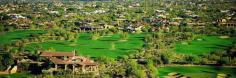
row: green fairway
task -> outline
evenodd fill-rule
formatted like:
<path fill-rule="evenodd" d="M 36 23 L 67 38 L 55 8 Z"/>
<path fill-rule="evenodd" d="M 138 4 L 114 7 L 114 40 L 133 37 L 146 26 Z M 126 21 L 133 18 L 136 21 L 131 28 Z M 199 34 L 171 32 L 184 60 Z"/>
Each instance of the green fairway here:
<path fill-rule="evenodd" d="M 22 73 L 17 73 L 6 75 L 0 75 L 0 78 L 32 78 L 34 76 L 32 74 L 28 73 L 20 72 Z"/>
<path fill-rule="evenodd" d="M 206 66 L 176 66 L 174 67 L 162 67 L 158 68 L 158 75 L 163 78 L 164 75 L 165 77 L 168 73 L 175 72 L 179 73 L 183 75 L 188 76 L 192 78 L 216 78 L 217 74 L 222 73 L 230 75 L 230 78 L 236 78 L 236 68 L 226 67 L 222 67 Z"/>
<path fill-rule="evenodd" d="M 0 36 L 0 43 L 3 44 L 8 44 L 15 41 L 16 40 L 17 40 L 28 37 L 32 34 L 37 34 L 44 33 L 44 31 L 40 30 L 21 30 L 17 31 L 4 33 L 1 33 Z"/>
<path fill-rule="evenodd" d="M 43 49 L 48 49 L 52 47 L 53 48 L 57 51 L 64 52 L 70 52 L 74 50 L 77 50 L 79 53 L 79 55 L 89 56 L 93 57 L 104 56 L 115 58 L 115 57 L 129 54 L 134 52 L 141 48 L 143 46 L 143 42 L 142 40 L 145 34 L 129 34 L 129 37 L 127 41 L 120 41 L 120 39 L 119 34 L 115 34 L 111 36 L 104 36 L 97 40 L 91 40 L 90 38 L 90 34 L 86 33 L 79 34 L 80 37 L 79 38 L 75 44 L 71 42 L 65 41 L 52 41 L 41 43 L 33 43 L 29 45 L 26 46 L 27 50 L 33 50 L 36 46 L 41 45 Z M 111 50 L 111 43 L 114 43 L 115 45 L 115 49 L 113 50 Z"/>
<path fill-rule="evenodd" d="M 218 36 L 201 36 L 201 38 L 198 38 L 202 40 L 195 40 L 184 43 L 183 42 L 181 43 L 182 42 L 177 42 L 175 50 L 178 53 L 189 54 L 196 55 L 200 55 L 202 54 L 211 52 L 217 50 L 221 50 L 225 49 L 233 44 L 234 41 L 236 41 L 236 39 L 234 36 L 233 38 L 231 37 L 232 38 L 223 39 Z"/>

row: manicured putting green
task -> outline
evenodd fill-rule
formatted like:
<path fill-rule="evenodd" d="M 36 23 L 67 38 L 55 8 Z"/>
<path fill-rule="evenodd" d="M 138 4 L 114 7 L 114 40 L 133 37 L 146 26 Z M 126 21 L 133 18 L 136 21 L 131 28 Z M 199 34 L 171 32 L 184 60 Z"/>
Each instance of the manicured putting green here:
<path fill-rule="evenodd" d="M 129 34 L 128 36 L 128 40 L 126 41 L 120 41 L 120 37 L 119 34 L 113 34 L 115 35 L 101 37 L 100 39 L 96 40 L 91 40 L 90 37 L 91 34 L 87 33 L 82 33 L 78 35 L 80 36 L 76 43 L 74 43 L 66 41 L 52 41 L 41 43 L 33 43 L 26 46 L 27 50 L 33 50 L 35 47 L 40 46 L 44 49 L 54 48 L 56 51 L 65 52 L 70 52 L 74 50 L 77 50 L 79 55 L 81 55 L 93 57 L 103 56 L 115 58 L 118 56 L 121 56 L 133 53 L 139 49 L 143 46 L 143 42 L 142 40 L 145 34 Z M 113 43 L 115 44 L 115 48 L 113 51 L 111 48 L 111 44 Z"/>
<path fill-rule="evenodd" d="M 201 37 L 195 40 L 187 42 L 177 42 L 175 50 L 177 53 L 190 54 L 195 55 L 199 55 L 212 52 L 213 51 L 217 50 L 221 50 L 225 49 L 233 44 L 234 41 L 236 41 L 236 37 L 232 37 L 224 39 L 225 38 L 220 38 L 220 36 L 201 36 Z"/>
<path fill-rule="evenodd" d="M 28 37 L 32 34 L 41 34 L 45 32 L 46 31 L 40 30 L 18 30 L 20 31 L 15 31 L 11 32 L 3 33 L 0 34 L 0 43 L 3 44 L 8 44 L 15 41 L 16 40 L 20 40 L 20 39 Z"/>
<path fill-rule="evenodd" d="M 174 72 L 179 73 L 179 74 L 187 76 L 193 78 L 216 78 L 217 76 L 217 74 L 221 73 L 228 74 L 230 78 L 236 78 L 236 68 L 228 67 L 222 67 L 206 66 L 176 66 L 170 67 L 170 66 L 168 67 L 162 67 L 158 68 L 158 75 L 162 78 L 164 77 L 162 76 L 167 76 L 169 73 Z"/>

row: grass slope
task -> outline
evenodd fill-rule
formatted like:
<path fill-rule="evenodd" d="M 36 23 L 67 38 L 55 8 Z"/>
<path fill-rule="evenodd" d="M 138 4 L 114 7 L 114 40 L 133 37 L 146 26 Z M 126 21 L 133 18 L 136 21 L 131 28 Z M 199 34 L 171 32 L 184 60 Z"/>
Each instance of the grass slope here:
<path fill-rule="evenodd" d="M 44 31 L 40 30 L 18 30 L 20 31 L 15 31 L 11 32 L 3 33 L 0 34 L 0 43 L 3 44 L 8 44 L 15 41 L 16 40 L 20 40 L 20 39 L 28 37 L 32 34 L 37 34 L 44 33 Z"/>
<path fill-rule="evenodd" d="M 78 40 L 74 45 L 72 42 L 64 41 L 52 41 L 41 43 L 33 43 L 29 45 L 26 46 L 28 50 L 33 50 L 37 45 L 41 45 L 43 48 L 44 49 L 48 49 L 52 47 L 53 48 L 57 51 L 66 52 L 70 52 L 74 50 L 74 49 L 78 51 L 79 51 L 79 55 L 82 55 L 94 57 L 103 56 L 115 58 L 115 57 L 129 54 L 134 52 L 138 49 L 139 49 L 143 46 L 143 42 L 142 40 L 144 36 L 144 34 L 129 34 L 129 37 L 127 41 L 121 41 L 120 42 L 119 37 L 120 39 L 119 34 L 115 34 L 111 36 L 106 36 L 99 38 L 101 39 L 95 40 L 91 40 L 90 38 L 90 34 L 86 33 L 82 33 L 78 35 L 80 36 Z M 112 41 L 115 45 L 115 50 L 110 50 Z"/>
<path fill-rule="evenodd" d="M 0 78 L 32 78 L 34 76 L 32 74 L 21 72 L 22 73 L 17 73 L 4 75 L 0 75 Z"/>
<path fill-rule="evenodd" d="M 216 50 L 221 50 L 225 49 L 233 44 L 234 41 L 236 41 L 236 38 L 234 37 L 226 39 L 223 39 L 218 36 L 201 36 L 201 39 L 203 40 L 195 40 L 187 42 L 187 44 L 183 44 L 180 42 L 179 41 L 176 45 L 175 51 L 178 53 L 189 54 L 196 55 L 200 55 L 205 53 L 209 53 Z"/>
<path fill-rule="evenodd" d="M 186 66 L 188 67 L 184 66 L 177 66 L 173 67 L 162 67 L 158 68 L 158 75 L 163 78 L 164 75 L 165 77 L 168 73 L 172 72 L 176 72 L 181 74 L 184 75 L 188 76 L 192 78 L 216 78 L 217 74 L 222 73 L 231 75 L 230 76 L 230 78 L 236 78 L 236 68 L 225 67 L 221 67 L 207 66 Z"/>

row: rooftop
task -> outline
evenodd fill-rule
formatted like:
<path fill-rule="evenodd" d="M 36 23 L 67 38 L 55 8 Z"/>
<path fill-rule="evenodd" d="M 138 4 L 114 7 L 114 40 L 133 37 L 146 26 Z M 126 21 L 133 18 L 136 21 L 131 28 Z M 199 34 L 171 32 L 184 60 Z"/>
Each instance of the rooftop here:
<path fill-rule="evenodd" d="M 72 52 L 41 52 L 40 56 L 48 57 L 52 57 L 65 56 L 72 57 L 76 55 Z"/>

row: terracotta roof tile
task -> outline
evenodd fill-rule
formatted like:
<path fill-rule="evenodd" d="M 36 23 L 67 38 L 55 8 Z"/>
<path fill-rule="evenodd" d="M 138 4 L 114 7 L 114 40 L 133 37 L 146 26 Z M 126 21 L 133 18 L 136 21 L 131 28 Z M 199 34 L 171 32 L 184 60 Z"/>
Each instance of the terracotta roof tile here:
<path fill-rule="evenodd" d="M 48 57 L 52 57 L 55 56 L 53 57 L 60 56 L 66 56 L 70 57 L 74 56 L 74 53 L 70 52 L 41 52 L 40 56 Z"/>
<path fill-rule="evenodd" d="M 55 64 L 70 64 L 85 65 L 92 65 L 93 66 L 98 64 L 94 62 L 94 61 L 84 57 L 80 56 L 75 56 L 73 52 L 41 52 L 40 56 L 47 57 L 49 57 L 49 60 Z M 55 58 L 59 56 L 68 56 L 69 58 L 65 60 L 57 58 Z"/>
<path fill-rule="evenodd" d="M 98 64 L 93 61 L 87 58 L 81 57 L 79 59 L 77 55 L 76 58 L 69 58 L 68 60 L 64 60 L 60 59 L 54 57 L 50 58 L 50 61 L 54 63 L 55 64 L 72 64 L 85 65 L 90 65 L 91 66 L 92 65 L 93 66 Z"/>

